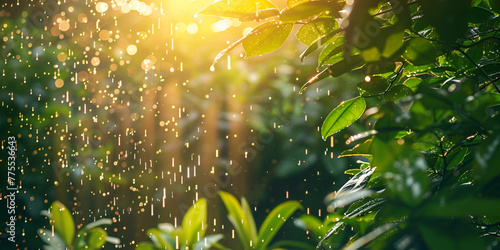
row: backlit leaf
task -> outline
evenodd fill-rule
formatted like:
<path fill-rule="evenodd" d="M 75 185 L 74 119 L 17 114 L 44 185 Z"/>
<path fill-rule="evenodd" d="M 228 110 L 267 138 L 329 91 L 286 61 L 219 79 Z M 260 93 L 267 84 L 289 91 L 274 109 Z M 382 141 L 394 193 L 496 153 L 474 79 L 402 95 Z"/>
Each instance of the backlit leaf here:
<path fill-rule="evenodd" d="M 366 108 L 366 103 L 364 98 L 360 97 L 357 97 L 343 102 L 332 111 L 327 117 L 323 123 L 321 130 L 321 134 L 324 141 L 329 136 L 336 133 L 341 130 L 347 127 L 360 118 L 364 112 Z"/>

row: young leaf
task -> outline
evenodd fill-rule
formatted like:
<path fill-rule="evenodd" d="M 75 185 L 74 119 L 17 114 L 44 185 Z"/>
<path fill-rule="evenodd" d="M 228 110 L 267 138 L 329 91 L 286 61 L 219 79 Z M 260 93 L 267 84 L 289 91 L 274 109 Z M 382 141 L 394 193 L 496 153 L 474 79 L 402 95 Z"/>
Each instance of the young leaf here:
<path fill-rule="evenodd" d="M 219 195 L 221 198 L 225 206 L 228 211 L 228 218 L 231 222 L 235 229 L 237 233 L 239 238 L 245 249 L 248 249 L 250 246 L 250 242 L 252 239 L 252 233 L 250 229 L 248 223 L 247 218 L 251 218 L 252 222 L 254 218 L 250 215 L 245 215 L 243 210 L 238 202 L 235 197 L 228 193 L 227 192 L 219 191 Z M 257 244 L 257 242 L 254 243 Z"/>
<path fill-rule="evenodd" d="M 272 210 L 266 218 L 261 226 L 259 230 L 258 241 L 258 249 L 262 250 L 266 249 L 267 246 L 282 226 L 287 219 L 298 209 L 302 209 L 302 205 L 296 201 L 287 201 L 282 203 Z"/>
<path fill-rule="evenodd" d="M 199 250 L 212 249 L 210 248 L 225 236 L 222 234 L 216 234 L 214 235 L 209 235 L 202 238 L 194 245 L 193 250 Z"/>
<path fill-rule="evenodd" d="M 363 61 L 363 59 L 361 55 L 355 55 L 350 57 L 349 57 L 334 64 L 328 68 L 328 72 L 334 77 L 337 77 L 349 72 L 353 70 L 362 65 Z M 345 53 L 344 56 L 345 58 Z"/>
<path fill-rule="evenodd" d="M 364 142 L 357 145 L 353 148 L 349 150 L 346 150 L 341 153 L 339 157 L 356 156 L 370 156 L 371 154 L 369 150 L 370 149 L 371 141 L 373 140 L 369 139 Z"/>
<path fill-rule="evenodd" d="M 162 249 L 173 250 L 175 249 L 175 242 L 173 238 L 166 234 L 155 228 L 151 228 L 147 230 L 147 233 L 155 245 L 156 246 Z"/>
<path fill-rule="evenodd" d="M 369 77 L 369 81 L 366 77 L 365 80 L 360 83 L 357 84 L 358 87 L 363 90 L 371 94 L 377 94 L 382 93 L 388 88 L 389 84 L 389 83 L 386 78 L 379 76 L 374 76 L 370 78 Z"/>
<path fill-rule="evenodd" d="M 37 232 L 40 238 L 44 243 L 48 244 L 49 248 L 52 250 L 65 250 L 66 246 L 63 240 L 56 234 L 52 234 L 52 231 L 47 229 L 38 229 Z"/>
<path fill-rule="evenodd" d="M 50 219 L 51 223 L 54 227 L 55 232 L 63 239 L 67 246 L 71 245 L 73 241 L 75 230 L 73 219 L 69 211 L 62 203 L 58 201 L 54 201 L 51 206 L 50 211 Z"/>
<path fill-rule="evenodd" d="M 184 239 L 189 247 L 193 245 L 198 241 L 198 235 L 200 238 L 204 236 L 206 229 L 207 203 L 206 199 L 200 199 L 192 206 L 191 206 L 184 216 L 182 223 L 182 227 Z"/>
<path fill-rule="evenodd" d="M 307 23 L 302 26 L 296 34 L 298 40 L 302 43 L 309 46 L 313 44 L 317 39 L 329 33 L 338 28 L 338 25 L 336 20 L 332 18 L 318 18 L 314 20 Z"/>
<path fill-rule="evenodd" d="M 108 218 L 102 218 L 104 219 L 100 219 L 94 222 L 92 222 L 86 225 L 86 226 L 83 228 L 87 230 L 90 229 L 104 225 L 110 225 L 112 224 L 112 220 Z"/>
<path fill-rule="evenodd" d="M 297 5 L 291 8 L 283 10 L 280 15 L 280 21 L 285 22 L 294 22 L 306 19 L 317 16 L 324 12 L 330 12 L 334 14 L 342 9 L 341 8 L 340 5 L 330 2 L 312 1 L 308 1 L 310 2 L 305 2 Z"/>
<path fill-rule="evenodd" d="M 384 98 L 388 100 L 395 101 L 396 101 L 405 97 L 413 94 L 413 92 L 410 88 L 405 85 L 397 85 L 393 87 L 388 91 L 388 92 L 384 94 Z"/>
<path fill-rule="evenodd" d="M 254 219 L 249 205 L 247 201 L 243 196 L 241 199 L 241 204 L 243 212 L 243 214 L 245 217 L 246 225 L 244 225 L 246 229 L 249 234 L 249 238 L 253 241 L 251 242 L 257 242 L 257 231 Z"/>
<path fill-rule="evenodd" d="M 208 15 L 212 15 L 224 17 L 236 18 L 240 18 L 245 16 L 246 14 L 258 11 L 258 10 L 273 9 L 277 9 L 277 7 L 271 2 L 267 0 L 251 0 L 253 1 L 245 0 L 226 0 L 222 1 L 219 1 L 212 4 L 202 10 L 197 14 Z"/>
<path fill-rule="evenodd" d="M 403 54 L 403 58 L 413 65 L 418 66 L 434 63 L 439 53 L 437 49 L 427 40 L 422 38 L 414 38 L 409 41 L 407 45 L 406 50 Z"/>
<path fill-rule="evenodd" d="M 364 112 L 366 108 L 366 103 L 364 98 L 358 96 L 358 97 L 343 102 L 332 111 L 327 117 L 323 123 L 321 130 L 321 134 L 324 141 L 329 136 L 336 133 L 341 130 L 347 127 L 360 118 Z"/>
<path fill-rule="evenodd" d="M 278 49 L 282 46 L 291 32 L 294 24 L 281 24 L 274 22 L 269 22 L 260 25 L 254 29 L 257 31 L 251 33 L 243 39 L 242 44 L 244 49 L 246 53 L 246 58 L 254 56 L 266 54 Z"/>
<path fill-rule="evenodd" d="M 105 244 L 107 236 L 107 234 L 103 229 L 98 227 L 99 228 L 95 228 L 91 229 L 87 232 L 88 242 L 88 249 L 99 249 Z"/>
<path fill-rule="evenodd" d="M 303 61 L 305 57 L 306 57 L 312 53 L 321 46 L 325 44 L 326 44 L 339 33 L 344 30 L 340 29 L 333 30 L 332 32 L 331 32 L 319 38 L 310 45 L 300 56 L 301 61 Z"/>

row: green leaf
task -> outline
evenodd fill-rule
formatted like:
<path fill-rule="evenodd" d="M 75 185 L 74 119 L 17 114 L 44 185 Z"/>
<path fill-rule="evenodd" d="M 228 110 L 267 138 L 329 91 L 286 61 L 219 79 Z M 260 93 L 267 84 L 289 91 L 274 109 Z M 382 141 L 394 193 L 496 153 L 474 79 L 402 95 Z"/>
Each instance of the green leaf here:
<path fill-rule="evenodd" d="M 258 237 L 255 222 L 249 205 L 247 201 L 243 196 L 241 199 L 241 206 L 243 211 L 243 215 L 245 216 L 246 225 L 244 225 L 246 229 L 246 230 L 249 234 L 249 238 L 253 241 L 251 242 L 257 242 Z"/>
<path fill-rule="evenodd" d="M 325 44 L 326 44 L 339 33 L 343 30 L 339 28 L 319 38 L 310 45 L 300 56 L 301 61 L 303 61 L 305 57 L 306 57 L 312 53 L 321 46 Z"/>
<path fill-rule="evenodd" d="M 344 174 L 350 175 L 354 175 L 353 176 L 357 174 L 362 170 L 360 169 L 349 169 L 345 171 L 344 170 Z"/>
<path fill-rule="evenodd" d="M 369 233 L 359 238 L 347 247 L 346 246 L 345 250 L 353 250 L 358 249 L 384 234 L 389 231 L 395 228 L 396 228 L 397 224 L 392 223 L 390 224 L 386 224 L 379 227 L 375 229 Z"/>
<path fill-rule="evenodd" d="M 246 215 L 238 202 L 235 197 L 228 193 L 223 191 L 219 191 L 219 195 L 221 198 L 225 206 L 228 211 L 228 218 L 231 222 L 234 227 L 243 246 L 247 250 L 250 246 L 250 244 L 254 245 L 258 243 L 256 242 L 249 243 L 252 241 L 252 234 L 249 224 L 248 218 L 253 221 L 253 217 L 250 215 Z"/>
<path fill-rule="evenodd" d="M 416 77 L 412 77 L 407 79 L 406 79 L 403 84 L 404 85 L 410 88 L 413 92 L 417 91 L 419 85 L 422 81 L 422 79 Z"/>
<path fill-rule="evenodd" d="M 102 247 L 105 243 L 106 242 L 107 234 L 102 228 L 96 227 L 98 228 L 93 228 L 88 231 L 87 233 L 88 249 L 98 249 Z"/>
<path fill-rule="evenodd" d="M 216 234 L 214 235 L 209 235 L 204 237 L 194 245 L 193 250 L 201 250 L 212 249 L 210 248 L 224 237 L 224 235 L 222 234 Z"/>
<path fill-rule="evenodd" d="M 293 28 L 293 24 L 281 24 L 274 22 L 269 22 L 260 25 L 255 28 L 255 32 L 252 32 L 247 36 L 243 39 L 242 44 L 244 49 L 246 53 L 246 58 L 254 56 L 266 54 L 276 50 L 280 48 L 286 40 Z"/>
<path fill-rule="evenodd" d="M 339 157 L 356 156 L 369 156 L 371 155 L 370 151 L 371 139 L 369 139 L 364 142 L 357 145 L 351 149 L 343 151 L 340 155 Z"/>
<path fill-rule="evenodd" d="M 347 127 L 360 118 L 364 112 L 366 108 L 366 103 L 364 98 L 360 97 L 357 97 L 343 102 L 333 110 L 327 117 L 323 123 L 321 130 L 321 134 L 324 141 L 329 136 L 336 133 L 341 130 Z"/>
<path fill-rule="evenodd" d="M 293 7 L 283 10 L 280 15 L 280 21 L 285 22 L 294 22 L 311 18 L 320 15 L 321 13 L 328 12 L 335 13 L 341 10 L 340 5 L 329 2 L 313 1 L 309 1 L 296 5 Z"/>
<path fill-rule="evenodd" d="M 487 9 L 483 7 L 477 6 L 473 7 L 472 6 L 468 14 L 468 21 L 472 23 L 479 24 L 484 22 L 494 17 L 494 14 Z M 496 0 L 492 0 L 494 1 Z"/>
<path fill-rule="evenodd" d="M 400 29 L 396 30 L 393 30 L 395 31 L 387 36 L 384 47 L 382 51 L 382 56 L 386 58 L 390 58 L 394 56 L 398 50 L 400 50 L 404 43 L 403 41 L 404 39 L 404 30 L 398 30 Z"/>
<path fill-rule="evenodd" d="M 204 236 L 206 230 L 207 210 L 207 203 L 206 199 L 200 199 L 192 206 L 191 206 L 184 216 L 182 223 L 182 228 L 184 239 L 188 246 L 192 246 L 198 241 L 198 237 L 200 238 Z"/>
<path fill-rule="evenodd" d="M 427 205 L 426 209 L 422 210 L 423 215 L 433 218 L 449 218 L 454 217 L 467 218 L 470 216 L 477 216 L 479 217 L 486 216 L 491 218 L 500 219 L 500 214 L 498 213 L 498 209 L 500 206 L 500 199 L 482 198 L 462 198 L 462 199 L 440 202 L 436 201 Z"/>
<path fill-rule="evenodd" d="M 272 210 L 266 218 L 261 226 L 259 230 L 258 239 L 258 245 L 257 249 L 264 250 L 268 245 L 285 222 L 297 209 L 302 209 L 302 205 L 296 201 L 287 201 L 282 203 Z"/>
<path fill-rule="evenodd" d="M 243 22 L 258 21 L 263 20 L 267 18 L 279 15 L 280 13 L 278 9 L 263 9 L 265 10 L 260 10 L 242 15 L 239 19 L 239 21 Z"/>
<path fill-rule="evenodd" d="M 337 77 L 349 72 L 359 67 L 363 64 L 363 60 L 361 55 L 355 55 L 340 61 L 334 64 L 328 68 L 328 72 L 334 77 Z"/>
<path fill-rule="evenodd" d="M 56 234 L 52 235 L 52 231 L 51 230 L 43 229 L 38 229 L 37 232 L 40 238 L 44 242 L 48 245 L 51 250 L 65 250 L 66 246 L 63 240 Z"/>
<path fill-rule="evenodd" d="M 338 28 L 338 24 L 336 20 L 332 18 L 318 18 L 303 25 L 296 34 L 298 40 L 302 43 L 309 46 L 311 45 L 321 37 L 333 31 Z"/>
<path fill-rule="evenodd" d="M 388 92 L 384 94 L 384 98 L 387 100 L 396 101 L 405 97 L 413 94 L 413 92 L 410 88 L 405 85 L 397 85 L 393 87 L 388 91 Z"/>
<path fill-rule="evenodd" d="M 165 233 L 155 228 L 151 228 L 147 230 L 148 237 L 149 236 L 153 242 L 158 248 L 170 250 L 174 250 L 175 248 L 175 242 L 173 238 Z"/>
<path fill-rule="evenodd" d="M 287 5 L 290 9 L 291 8 L 299 4 L 304 3 L 310 1 L 308 0 L 287 0 Z"/>
<path fill-rule="evenodd" d="M 470 0 L 437 1 L 429 0 L 423 0 L 419 1 L 423 15 L 423 18 L 430 24 L 435 27 L 436 31 L 439 33 L 440 39 L 449 42 L 454 42 L 459 38 L 464 36 L 468 26 L 467 18 L 471 3 Z"/>
<path fill-rule="evenodd" d="M 432 45 L 430 41 L 422 38 L 413 38 L 407 42 L 406 50 L 403 54 L 403 58 L 413 65 L 418 66 L 427 65 L 425 64 L 435 63 L 436 59 L 439 54 L 437 49 Z"/>
<path fill-rule="evenodd" d="M 325 69 L 311 78 L 303 85 L 299 91 L 299 94 L 301 94 L 311 85 L 315 83 L 328 77 L 329 76 L 328 72 L 328 68 Z"/>
<path fill-rule="evenodd" d="M 367 78 L 362 82 L 357 84 L 358 87 L 363 90 L 371 94 L 376 94 L 383 93 L 389 87 L 389 83 L 385 77 L 377 76 L 372 76 L 374 77 Z"/>
<path fill-rule="evenodd" d="M 67 246 L 71 245 L 73 241 L 75 230 L 73 219 L 69 211 L 62 203 L 58 201 L 54 201 L 51 206 L 50 211 L 50 219 L 51 223 L 54 227 L 55 232 L 63 239 Z"/>
<path fill-rule="evenodd" d="M 134 249 L 137 250 L 158 250 L 158 248 L 157 248 L 152 244 L 148 242 L 142 242 Z"/>
<path fill-rule="evenodd" d="M 336 194 L 334 198 L 335 199 L 336 199 L 344 195 L 361 190 L 365 187 L 373 173 L 374 173 L 374 169 L 367 167 L 360 172 L 354 176 L 339 189 Z"/>
<path fill-rule="evenodd" d="M 278 8 L 271 2 L 267 0 L 225 0 L 223 1 L 219 1 L 212 4 L 202 10 L 197 14 L 208 15 L 212 15 L 224 17 L 239 18 L 244 17 L 246 14 L 258 11 L 259 10 L 274 9 Z"/>
<path fill-rule="evenodd" d="M 344 59 L 343 53 L 344 49 L 343 43 L 344 41 L 345 40 L 341 37 L 331 44 L 327 45 L 321 52 L 318 58 L 318 66 L 322 66 L 326 64 L 331 65 L 336 63 Z"/>
<path fill-rule="evenodd" d="M 494 11 L 498 14 L 500 14 L 500 1 L 496 0 L 490 0 L 489 2 L 491 7 L 493 10 Z"/>
<path fill-rule="evenodd" d="M 112 220 L 108 218 L 102 218 L 104 219 L 100 219 L 94 222 L 92 222 L 86 225 L 86 226 L 83 228 L 87 230 L 90 229 L 104 225 L 110 225 L 112 224 Z"/>
<path fill-rule="evenodd" d="M 294 224 L 299 228 L 305 231 L 311 231 L 315 237 L 320 236 L 322 235 L 324 230 L 322 222 L 320 219 L 314 216 L 305 214 L 307 215 L 302 215 L 294 220 Z"/>

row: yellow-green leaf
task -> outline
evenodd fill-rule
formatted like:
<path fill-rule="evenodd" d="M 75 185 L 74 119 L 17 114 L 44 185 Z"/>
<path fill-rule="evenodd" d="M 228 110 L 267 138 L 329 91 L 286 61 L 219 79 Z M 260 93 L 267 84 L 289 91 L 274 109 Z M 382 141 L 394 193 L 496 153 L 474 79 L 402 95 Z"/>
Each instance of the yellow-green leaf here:
<path fill-rule="evenodd" d="M 266 249 L 267 246 L 288 218 L 298 209 L 302 209 L 302 205 L 296 201 L 287 201 L 282 203 L 272 210 L 266 218 L 261 226 L 259 230 L 259 234 L 258 238 L 259 238 L 257 249 L 262 250 Z"/>
<path fill-rule="evenodd" d="M 243 47 L 246 53 L 246 58 L 254 56 L 266 54 L 276 50 L 280 48 L 286 40 L 293 28 L 293 24 L 281 24 L 274 22 L 268 22 L 256 27 L 254 31 L 244 38 L 242 42 Z"/>
<path fill-rule="evenodd" d="M 246 14 L 259 11 L 259 10 L 274 9 L 278 8 L 271 2 L 267 0 L 252 0 L 254 1 L 246 0 L 224 0 L 213 3 L 202 10 L 197 14 L 221 16 L 222 17 L 240 18 L 244 17 Z"/>
<path fill-rule="evenodd" d="M 206 230 L 207 204 L 206 199 L 200 199 L 192 206 L 191 206 L 184 216 L 182 223 L 182 228 L 184 239 L 188 246 L 192 246 L 198 241 L 198 237 L 201 238 L 204 236 Z"/>
<path fill-rule="evenodd" d="M 331 112 L 327 117 L 323 123 L 321 130 L 321 134 L 324 141 L 329 136 L 336 133 L 341 130 L 347 127 L 360 118 L 364 112 L 366 108 L 366 103 L 364 98 L 359 96 L 357 97 L 343 102 L 333 110 Z"/>
<path fill-rule="evenodd" d="M 58 201 L 54 201 L 51 206 L 50 211 L 50 217 L 51 225 L 53 225 L 55 231 L 66 244 L 68 246 L 72 244 L 73 239 L 75 231 L 74 221 L 68 209 L 62 203 Z"/>

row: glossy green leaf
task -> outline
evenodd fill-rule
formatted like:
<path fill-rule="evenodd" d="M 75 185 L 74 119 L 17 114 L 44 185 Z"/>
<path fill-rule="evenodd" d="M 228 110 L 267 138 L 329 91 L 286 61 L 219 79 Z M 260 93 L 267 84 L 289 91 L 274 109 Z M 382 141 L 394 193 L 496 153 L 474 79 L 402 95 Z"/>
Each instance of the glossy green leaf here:
<path fill-rule="evenodd" d="M 416 77 L 412 77 L 407 79 L 406 79 L 403 84 L 404 85 L 408 87 L 414 92 L 417 90 L 419 85 L 422 81 L 422 79 Z"/>
<path fill-rule="evenodd" d="M 328 65 L 326 64 L 331 65 L 336 63 L 344 59 L 343 53 L 344 49 L 343 45 L 344 39 L 340 37 L 340 38 L 336 39 L 333 43 L 328 45 L 323 49 L 318 57 L 318 64 L 319 66 Z"/>
<path fill-rule="evenodd" d="M 244 17 L 246 14 L 258 11 L 259 10 L 274 9 L 278 8 L 271 2 L 267 0 L 225 0 L 223 1 L 219 1 L 212 4 L 202 10 L 197 14 L 208 15 L 212 15 L 224 17 L 239 18 Z"/>
<path fill-rule="evenodd" d="M 306 57 L 315 51 L 320 47 L 327 43 L 339 33 L 343 30 L 339 28 L 319 38 L 310 45 L 300 56 L 301 61 L 303 61 L 305 57 Z"/>
<path fill-rule="evenodd" d="M 288 218 L 298 209 L 302 209 L 302 205 L 296 201 L 287 201 L 282 203 L 273 209 L 266 218 L 261 226 L 259 230 L 258 239 L 258 249 L 263 250 L 268 246 L 271 241 Z"/>
<path fill-rule="evenodd" d="M 365 80 L 360 83 L 357 84 L 358 88 L 359 88 L 371 94 L 379 94 L 385 92 L 388 87 L 389 87 L 389 83 L 385 77 L 378 76 L 374 76 L 369 78 L 365 78 Z"/>
<path fill-rule="evenodd" d="M 247 220 L 247 218 L 252 218 L 251 220 L 253 221 L 253 217 L 250 215 L 246 215 L 237 200 L 234 196 L 228 193 L 223 191 L 219 191 L 219 195 L 221 198 L 225 206 L 228 211 L 228 218 L 231 222 L 235 229 L 242 244 L 246 248 L 250 247 L 250 244 L 254 245 L 255 243 L 251 243 L 253 233 L 251 232 L 251 228 L 250 224 Z"/>
<path fill-rule="evenodd" d="M 191 206 L 184 216 L 182 223 L 182 228 L 184 239 L 187 243 L 188 246 L 192 246 L 198 241 L 198 237 L 203 237 L 205 233 L 207 225 L 206 226 L 207 216 L 207 203 L 206 199 L 200 199 L 192 206 Z"/>
<path fill-rule="evenodd" d="M 323 232 L 323 224 L 321 220 L 314 216 L 305 214 L 306 215 L 302 215 L 298 218 L 294 219 L 294 225 L 298 227 L 305 231 L 310 231 L 316 236 L 320 236 Z"/>
<path fill-rule="evenodd" d="M 384 94 L 384 98 L 388 100 L 395 101 L 396 101 L 405 97 L 413 94 L 413 92 L 410 88 L 405 85 L 397 85 L 393 87 L 388 91 L 388 92 Z"/>
<path fill-rule="evenodd" d="M 354 55 L 346 59 L 344 59 L 334 64 L 328 68 L 328 72 L 334 77 L 337 77 L 349 72 L 359 67 L 363 64 L 363 61 L 362 56 L 358 55 Z"/>
<path fill-rule="evenodd" d="M 299 91 L 300 95 L 301 94 L 311 85 L 315 83 L 328 77 L 329 77 L 329 75 L 328 68 L 325 68 L 325 69 L 311 78 L 303 85 Z"/>
<path fill-rule="evenodd" d="M 202 238 L 194 245 L 193 250 L 203 250 L 212 249 L 210 248 L 224 237 L 224 235 L 222 234 L 215 234 L 213 235 L 209 235 Z"/>
<path fill-rule="evenodd" d="M 364 98 L 360 97 L 357 97 L 343 102 L 332 111 L 327 117 L 323 123 L 321 130 L 321 134 L 324 141 L 329 136 L 336 133 L 341 130 L 347 127 L 360 118 L 364 112 L 366 108 L 366 103 Z"/>
<path fill-rule="evenodd" d="M 397 224 L 385 224 L 375 229 L 369 233 L 359 238 L 347 247 L 346 246 L 345 250 L 352 250 L 359 249 L 363 246 L 367 244 L 377 238 L 386 233 L 390 230 L 396 228 Z"/>
<path fill-rule="evenodd" d="M 280 15 L 280 21 L 285 22 L 294 22 L 311 18 L 319 15 L 325 12 L 332 12 L 332 13 L 340 11 L 341 9 L 340 5 L 330 2 L 314 1 L 304 2 L 305 3 L 298 4 L 293 7 L 283 10 Z"/>
<path fill-rule="evenodd" d="M 431 42 L 425 39 L 421 38 L 413 38 L 407 43 L 406 50 L 403 54 L 403 58 L 413 65 L 418 66 L 429 64 L 435 62 L 438 55 L 438 51 Z"/>
<path fill-rule="evenodd" d="M 314 20 L 303 25 L 296 34 L 298 40 L 302 43 L 309 46 L 316 41 L 321 37 L 333 31 L 339 27 L 336 20 L 332 18 L 318 18 Z"/>
<path fill-rule="evenodd" d="M 106 242 L 107 234 L 102 228 L 96 227 L 98 228 L 93 228 L 88 231 L 87 234 L 88 249 L 98 249 L 102 247 L 105 243 Z"/>
<path fill-rule="evenodd" d="M 472 6 L 469 12 L 467 18 L 469 22 L 477 24 L 482 23 L 495 16 L 494 15 L 494 14 L 487 9 L 483 7 L 477 6 L 473 7 Z M 492 0 L 494 1 L 496 0 Z"/>
<path fill-rule="evenodd" d="M 257 10 L 257 11 L 245 14 L 244 14 L 238 19 L 242 22 L 258 21 L 263 20 L 267 18 L 279 15 L 280 13 L 278 9 L 265 9 L 263 10 Z"/>
<path fill-rule="evenodd" d="M 75 232 L 75 228 L 72 216 L 68 209 L 59 201 L 54 201 L 51 206 L 50 211 L 50 219 L 51 223 L 54 227 L 55 232 L 61 237 L 68 246 L 72 244 Z"/>
<path fill-rule="evenodd" d="M 339 157 L 356 156 L 367 156 L 371 155 L 370 151 L 371 139 L 366 140 L 366 141 L 355 146 L 351 149 L 343 151 L 340 155 Z"/>
<path fill-rule="evenodd" d="M 375 170 L 368 167 L 367 167 L 360 172 L 354 176 L 347 182 L 337 191 L 335 196 L 334 199 L 335 199 L 344 195 L 361 190 L 365 187 Z"/>
<path fill-rule="evenodd" d="M 271 52 L 280 48 L 286 40 L 293 28 L 293 24 L 281 24 L 270 22 L 269 23 L 265 23 L 255 28 L 256 29 L 243 39 L 242 44 L 244 49 L 246 53 L 246 58 L 254 56 L 262 55 Z"/>

